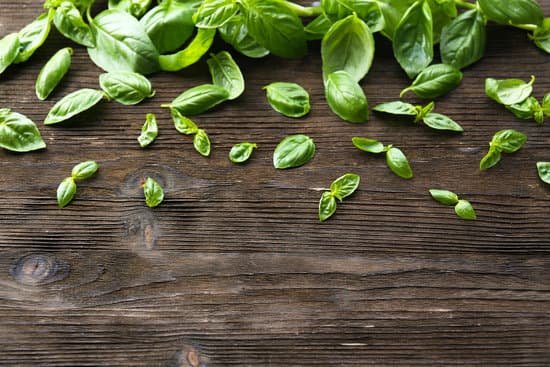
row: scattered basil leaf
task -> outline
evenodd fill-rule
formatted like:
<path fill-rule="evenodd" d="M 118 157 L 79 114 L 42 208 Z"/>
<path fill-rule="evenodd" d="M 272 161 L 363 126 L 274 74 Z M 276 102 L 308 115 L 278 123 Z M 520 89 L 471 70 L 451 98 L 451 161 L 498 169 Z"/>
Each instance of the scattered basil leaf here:
<path fill-rule="evenodd" d="M 444 115 L 438 113 L 430 112 L 424 116 L 422 121 L 428 126 L 433 129 L 440 130 L 445 130 L 458 132 L 462 132 L 463 128 L 457 123 L 448 117 Z"/>
<path fill-rule="evenodd" d="M 6 36 L 0 40 L 0 74 L 2 74 L 6 69 L 9 66 L 14 62 L 18 55 L 20 46 L 19 41 L 19 37 L 18 33 L 13 33 Z"/>
<path fill-rule="evenodd" d="M 218 29 L 220 35 L 223 40 L 234 48 L 234 49 L 248 57 L 255 58 L 261 58 L 269 54 L 269 50 L 259 45 L 257 41 L 250 35 L 248 29 L 241 16 L 238 15 L 233 17 L 223 26 Z"/>
<path fill-rule="evenodd" d="M 95 38 L 89 25 L 85 23 L 80 12 L 74 4 L 70 1 L 64 1 L 56 8 L 53 20 L 53 22 L 57 29 L 62 35 L 83 46 L 92 48 L 95 47 Z"/>
<path fill-rule="evenodd" d="M 302 166 L 310 161 L 313 157 L 315 153 L 315 145 L 312 139 L 305 135 L 298 134 L 285 137 L 277 146 L 273 155 L 273 163 L 275 168 L 280 169 L 284 169 Z"/>
<path fill-rule="evenodd" d="M 488 153 L 484 156 L 480 162 L 480 170 L 486 170 L 496 165 L 501 159 L 501 151 L 498 149 L 494 147 L 490 147 Z"/>
<path fill-rule="evenodd" d="M 360 150 L 367 152 L 376 154 L 384 152 L 386 149 L 384 145 L 380 142 L 376 140 L 362 137 L 353 137 L 352 140 L 353 145 Z"/>
<path fill-rule="evenodd" d="M 234 163 L 243 163 L 247 161 L 251 156 L 253 152 L 257 147 L 256 143 L 245 142 L 234 145 L 230 151 L 229 156 L 229 160 Z"/>
<path fill-rule="evenodd" d="M 550 184 L 550 162 L 538 162 L 536 163 L 538 174 L 539 176 L 542 181 L 548 184 Z"/>
<path fill-rule="evenodd" d="M 273 109 L 285 116 L 295 118 L 303 117 L 310 112 L 310 101 L 308 92 L 302 87 L 296 83 L 280 82 L 276 82 L 263 87 L 266 91 L 268 101 Z"/>
<path fill-rule="evenodd" d="M 139 103 L 145 99 L 153 97 L 155 93 L 149 80 L 140 74 L 131 72 L 122 72 L 112 72 L 101 74 L 99 78 L 99 82 L 102 89 L 110 98 L 124 105 L 134 105 Z"/>
<path fill-rule="evenodd" d="M 2 108 L 0 111 L 0 147 L 15 152 L 27 152 L 46 148 L 46 145 L 43 140 L 39 131 L 34 122 L 25 116 L 19 113 L 11 111 L 10 109 Z"/>
<path fill-rule="evenodd" d="M 188 135 L 192 135 L 198 133 L 198 126 L 191 120 L 183 116 L 179 111 L 175 109 L 171 109 L 171 113 L 174 123 L 176 130 L 182 134 Z"/>
<path fill-rule="evenodd" d="M 446 190 L 434 189 L 430 189 L 429 191 L 432 197 L 437 201 L 442 204 L 447 205 L 456 205 L 459 201 L 459 199 L 457 195 L 453 192 Z"/>
<path fill-rule="evenodd" d="M 207 61 L 207 62 L 214 85 L 217 85 L 226 89 L 229 93 L 228 99 L 231 100 L 238 98 L 245 90 L 245 85 L 244 78 L 240 69 L 230 54 L 226 50 L 212 56 Z"/>
<path fill-rule="evenodd" d="M 137 18 L 139 18 L 145 14 L 150 6 L 153 0 L 109 0 L 108 5 L 110 9 L 118 10 L 119 11 L 126 12 Z"/>
<path fill-rule="evenodd" d="M 520 25 L 527 24 L 539 25 L 543 23 L 544 15 L 542 9 L 536 0 L 478 0 L 477 2 L 480 9 L 486 17 L 498 23 L 507 25 L 510 24 Z"/>
<path fill-rule="evenodd" d="M 151 208 L 157 207 L 163 202 L 164 198 L 164 191 L 160 184 L 151 177 L 148 177 L 143 185 L 143 189 L 145 198 L 146 205 Z"/>
<path fill-rule="evenodd" d="M 474 209 L 470 202 L 466 200 L 459 200 L 457 204 L 455 206 L 455 211 L 457 215 L 461 218 L 465 220 L 473 220 L 477 219 L 477 217 Z"/>
<path fill-rule="evenodd" d="M 353 194 L 357 189 L 360 183 L 360 176 L 352 173 L 348 173 L 333 181 L 330 187 L 330 193 L 336 198 L 341 201 L 345 198 Z"/>
<path fill-rule="evenodd" d="M 225 88 L 211 84 L 206 84 L 194 87 L 193 87 L 185 91 L 181 94 L 169 104 L 162 105 L 162 107 L 166 107 L 178 110 L 183 115 L 191 116 L 200 114 L 207 111 L 225 101 L 229 99 L 229 93 Z"/>
<path fill-rule="evenodd" d="M 321 40 L 328 31 L 332 25 L 332 23 L 329 19 L 325 14 L 321 14 L 313 20 L 307 24 L 307 25 L 304 29 L 305 35 L 307 40 Z"/>
<path fill-rule="evenodd" d="M 452 66 L 444 64 L 437 64 L 435 65 L 431 65 L 420 73 L 413 82 L 411 86 L 404 89 L 399 96 L 403 97 L 408 91 L 413 91 L 418 97 L 426 99 L 433 99 L 446 94 L 460 85 L 463 75 L 460 71 Z"/>
<path fill-rule="evenodd" d="M 536 29 L 530 37 L 539 48 L 547 53 L 550 53 L 550 18 L 545 18 L 541 26 Z"/>
<path fill-rule="evenodd" d="M 326 99 L 332 111 L 341 118 L 346 121 L 356 123 L 367 122 L 369 114 L 367 99 L 361 87 L 353 78 L 350 74 L 345 71 L 338 71 L 328 75 L 326 83 L 325 92 Z"/>
<path fill-rule="evenodd" d="M 186 48 L 176 53 L 169 55 L 161 55 L 158 60 L 161 69 L 165 71 L 178 71 L 195 63 L 209 50 L 213 42 L 216 31 L 215 29 L 208 29 L 200 28 L 194 38 Z"/>
<path fill-rule="evenodd" d="M 547 93 L 544 97 L 542 103 L 542 108 L 544 115 L 550 117 L 550 93 Z"/>
<path fill-rule="evenodd" d="M 331 192 L 325 191 L 322 195 L 319 204 L 319 221 L 323 222 L 330 218 L 335 212 L 337 208 L 337 203 L 335 198 Z"/>
<path fill-rule="evenodd" d="M 500 150 L 505 153 L 513 153 L 517 151 L 524 145 L 527 140 L 527 136 L 524 134 L 518 131 L 510 129 L 498 131 L 494 136 L 490 144 L 496 147 Z"/>
<path fill-rule="evenodd" d="M 386 113 L 395 115 L 410 116 L 417 116 L 418 112 L 415 106 L 411 104 L 399 101 L 391 102 L 383 103 L 378 105 L 373 108 L 374 111 Z"/>
<path fill-rule="evenodd" d="M 214 29 L 222 26 L 226 23 L 238 12 L 239 8 L 237 2 L 234 0 L 203 0 L 197 11 L 193 16 L 193 20 L 198 28 L 210 28 Z"/>
<path fill-rule="evenodd" d="M 49 34 L 51 27 L 52 19 L 55 11 L 51 9 L 47 12 L 42 14 L 32 22 L 23 28 L 19 33 L 19 51 L 13 63 L 21 63 L 27 61 L 39 47 L 43 45 Z"/>
<path fill-rule="evenodd" d="M 492 78 L 487 78 L 485 84 L 485 89 L 486 95 L 502 105 L 514 105 L 522 102 L 532 94 L 535 77 L 532 75 L 530 82 L 526 84 L 523 80 L 517 79 L 512 79 L 496 80 Z"/>
<path fill-rule="evenodd" d="M 207 157 L 210 155 L 211 149 L 211 143 L 209 137 L 205 131 L 199 128 L 194 137 L 194 146 L 195 150 L 201 154 L 203 156 Z"/>
<path fill-rule="evenodd" d="M 75 182 L 72 177 L 67 177 L 60 183 L 57 189 L 57 200 L 59 208 L 63 208 L 69 204 L 73 199 L 76 193 L 77 187 Z"/>
<path fill-rule="evenodd" d="M 386 153 L 386 159 L 388 167 L 398 176 L 405 179 L 409 179 L 413 177 L 413 173 L 407 158 L 404 154 L 400 149 L 394 147 L 390 147 Z"/>
<path fill-rule="evenodd" d="M 157 138 L 158 132 L 158 127 L 155 115 L 149 112 L 146 116 L 146 121 L 142 127 L 140 136 L 137 139 L 139 143 L 141 148 L 144 148 L 150 145 Z"/>
<path fill-rule="evenodd" d="M 47 99 L 68 71 L 71 65 L 71 60 L 73 49 L 69 47 L 60 50 L 47 62 L 41 70 L 37 78 L 35 85 L 36 96 L 41 100 Z"/>
<path fill-rule="evenodd" d="M 67 120 L 89 109 L 97 104 L 106 97 L 102 91 L 91 89 L 80 89 L 66 96 L 56 103 L 49 112 L 44 122 L 47 125 L 55 124 Z"/>
<path fill-rule="evenodd" d="M 72 179 L 76 181 L 80 181 L 88 179 L 92 177 L 98 170 L 99 166 L 96 161 L 87 161 L 80 163 L 73 167 L 71 174 Z"/>

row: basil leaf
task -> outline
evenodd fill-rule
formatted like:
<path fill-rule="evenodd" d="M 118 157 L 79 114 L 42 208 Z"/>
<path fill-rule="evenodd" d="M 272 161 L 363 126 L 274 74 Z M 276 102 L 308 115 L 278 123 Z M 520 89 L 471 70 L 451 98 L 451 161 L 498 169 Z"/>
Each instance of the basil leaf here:
<path fill-rule="evenodd" d="M 45 100 L 57 86 L 68 71 L 71 65 L 71 57 L 73 52 L 72 48 L 68 47 L 60 50 L 47 62 L 41 70 L 37 78 L 35 85 L 36 96 L 41 100 Z"/>
<path fill-rule="evenodd" d="M 387 148 L 381 142 L 372 139 L 360 137 L 353 137 L 352 142 L 355 147 L 362 151 L 376 154 L 384 152 Z"/>
<path fill-rule="evenodd" d="M 234 145 L 230 151 L 229 156 L 229 160 L 234 163 L 243 163 L 247 161 L 251 156 L 253 152 L 258 146 L 254 143 L 245 142 Z"/>
<path fill-rule="evenodd" d="M 418 112 L 415 106 L 411 104 L 399 101 L 384 103 L 378 105 L 373 108 L 374 111 L 386 113 L 395 115 L 410 116 L 417 116 Z"/>
<path fill-rule="evenodd" d="M 305 135 L 297 134 L 299 135 L 292 135 L 285 138 L 277 145 L 273 155 L 273 163 L 275 168 L 280 169 L 287 169 L 301 166 L 309 162 L 313 157 L 315 153 L 315 145 L 312 139 Z"/>
<path fill-rule="evenodd" d="M 331 192 L 324 192 L 321 197 L 319 204 L 319 221 L 323 222 L 330 218 L 335 212 L 337 207 L 337 203 L 334 197 Z"/>
<path fill-rule="evenodd" d="M 198 130 L 194 137 L 194 142 L 193 142 L 195 150 L 205 157 L 209 157 L 211 150 L 211 143 L 209 138 L 207 134 L 204 130 L 200 129 L 198 129 Z"/>
<path fill-rule="evenodd" d="M 534 112 L 541 108 L 539 102 L 533 97 L 528 97 L 526 100 L 520 103 L 511 105 L 505 107 L 510 111 L 518 118 L 523 119 L 530 119 L 534 118 Z"/>
<path fill-rule="evenodd" d="M 359 82 L 368 72 L 372 64 L 375 49 L 373 36 L 366 24 L 354 14 L 333 24 L 322 40 L 321 52 L 323 65 L 323 73 L 325 80 L 332 72 L 342 71 L 346 71 L 355 82 Z"/>
<path fill-rule="evenodd" d="M 360 176 L 352 173 L 348 173 L 333 181 L 330 187 L 330 191 L 331 195 L 341 201 L 345 198 L 353 194 L 357 189 L 360 183 Z"/>
<path fill-rule="evenodd" d="M 90 89 L 81 89 L 69 94 L 55 104 L 49 112 L 43 124 L 50 125 L 65 121 L 89 109 L 99 103 L 105 96 L 105 95 L 102 91 Z"/>
<path fill-rule="evenodd" d="M 245 90 L 245 85 L 244 78 L 239 67 L 230 54 L 226 50 L 212 56 L 207 61 L 211 76 L 212 76 L 213 84 L 225 88 L 229 94 L 228 99 L 231 100 L 238 98 Z"/>
<path fill-rule="evenodd" d="M 407 158 L 404 154 L 400 149 L 394 147 L 390 147 L 386 153 L 386 159 L 388 167 L 398 176 L 405 179 L 409 179 L 413 177 L 413 173 Z"/>
<path fill-rule="evenodd" d="M 487 96 L 499 103 L 505 105 L 511 105 L 521 103 L 531 95 L 533 90 L 533 85 L 536 77 L 532 76 L 530 82 L 526 84 L 523 80 L 515 79 L 496 80 L 491 78 L 486 78 L 485 89 Z"/>
<path fill-rule="evenodd" d="M 462 132 L 463 128 L 457 123 L 448 117 L 444 115 L 438 113 L 430 112 L 423 118 L 423 122 L 428 126 L 433 129 L 440 130 L 446 130 L 458 132 Z"/>
<path fill-rule="evenodd" d="M 432 112 L 435 107 L 435 102 L 432 101 L 427 105 L 423 107 L 421 106 L 415 106 L 418 112 L 417 118 L 415 122 L 417 122 L 423 120 L 425 117 L 426 116 Z"/>
<path fill-rule="evenodd" d="M 92 48 L 88 48 L 88 53 L 93 62 L 98 66 L 106 71 L 130 71 L 145 75 L 150 74 L 159 70 L 159 55 L 157 50 L 145 31 L 143 25 L 135 18 L 128 13 L 116 10 L 105 10 L 89 22 L 96 40 L 96 47 Z"/>
<path fill-rule="evenodd" d="M 210 28 L 214 29 L 222 26 L 226 23 L 238 12 L 239 8 L 237 2 L 234 0 L 203 0 L 197 11 L 193 16 L 193 20 L 198 28 Z"/>
<path fill-rule="evenodd" d="M 494 136 L 490 144 L 496 147 L 503 152 L 508 153 L 513 153 L 517 151 L 524 145 L 527 140 L 527 136 L 524 134 L 518 131 L 510 129 L 498 131 Z"/>
<path fill-rule="evenodd" d="M 468 220 L 475 220 L 477 217 L 474 209 L 471 204 L 471 203 L 466 200 L 459 200 L 457 204 L 455 206 L 455 211 L 458 216 L 463 219 Z"/>
<path fill-rule="evenodd" d="M 548 184 L 550 184 L 550 162 L 538 162 L 536 163 L 538 174 L 539 176 L 542 181 Z"/>
<path fill-rule="evenodd" d="M 91 178 L 95 174 L 99 168 L 99 165 L 94 161 L 85 161 L 74 166 L 71 173 L 71 177 L 76 181 L 80 181 Z"/>
<path fill-rule="evenodd" d="M 536 46 L 547 53 L 550 53 L 550 18 L 545 18 L 541 26 L 540 26 L 535 30 L 530 38 L 535 42 Z"/>
<path fill-rule="evenodd" d="M 485 50 L 487 37 L 486 32 L 485 19 L 479 10 L 474 9 L 461 14 L 451 22 L 448 26 L 443 29 L 441 37 L 440 48 L 441 58 L 444 63 L 455 67 L 461 69 L 471 65 L 479 60 L 483 57 Z"/>
<path fill-rule="evenodd" d="M 68 1 L 64 1 L 57 7 L 53 18 L 53 22 L 59 32 L 64 36 L 81 45 L 92 48 L 95 47 L 95 38 L 89 25 L 85 23 L 80 12 L 72 2 Z"/>
<path fill-rule="evenodd" d="M 304 56 L 307 51 L 305 35 L 302 23 L 298 16 L 289 8 L 285 1 L 279 0 L 240 0 L 239 4 L 243 15 L 243 19 L 252 37 L 262 46 L 275 55 L 282 57 L 293 58 L 298 58 Z"/>
<path fill-rule="evenodd" d="M 167 107 L 172 109 L 176 109 L 183 115 L 189 115 L 187 116 L 197 115 L 207 111 L 225 101 L 229 99 L 229 92 L 224 88 L 216 85 L 208 84 L 197 86 L 187 90 L 181 94 L 169 104 L 160 105 L 163 107 Z"/>
<path fill-rule="evenodd" d="M 361 0 L 324 0 L 320 2 L 324 14 L 330 22 L 335 22 L 349 16 L 355 14 L 368 25 L 372 32 L 377 32 L 383 29 L 385 25 L 385 21 L 380 6 L 377 1 Z"/>
<path fill-rule="evenodd" d="M 9 66 L 14 62 L 18 55 L 20 46 L 18 33 L 13 33 L 6 36 L 0 40 L 0 74 L 6 70 L 8 66 Z"/>
<path fill-rule="evenodd" d="M 295 83 L 279 82 L 268 84 L 262 89 L 266 90 L 268 100 L 272 108 L 283 115 L 289 117 L 297 118 L 302 117 L 308 114 L 310 110 L 310 106 L 309 95 L 307 91 L 299 85 Z"/>
<path fill-rule="evenodd" d="M 491 146 L 488 152 L 482 159 L 480 162 L 480 170 L 486 170 L 496 165 L 501 159 L 501 153 L 499 149 L 495 147 Z"/>
<path fill-rule="evenodd" d="M 407 11 L 401 20 L 395 31 L 393 39 L 393 44 L 394 56 L 411 80 L 430 64 L 433 58 L 433 24 L 431 10 L 426 0 L 419 0 L 412 5 Z"/>
<path fill-rule="evenodd" d="M 37 127 L 30 119 L 23 115 L 5 108 L 0 109 L 0 147 L 15 152 L 26 152 L 46 148 L 46 146 Z"/>
<path fill-rule="evenodd" d="M 48 36 L 51 28 L 51 24 L 54 12 L 51 8 L 47 13 L 42 14 L 32 22 L 23 28 L 19 33 L 19 52 L 13 63 L 21 63 L 27 61 L 42 44 L 44 43 Z"/>
<path fill-rule="evenodd" d="M 323 13 L 307 24 L 307 25 L 304 29 L 305 35 L 307 40 L 321 40 L 328 31 L 332 25 L 332 23 Z"/>
<path fill-rule="evenodd" d="M 189 45 L 184 49 L 174 54 L 168 55 L 160 55 L 159 60 L 160 68 L 165 71 L 178 71 L 195 63 L 210 49 L 216 32 L 214 29 L 199 29 L 195 37 Z"/>
<path fill-rule="evenodd" d="M 402 97 L 409 91 L 413 91 L 418 97 L 426 99 L 434 99 L 447 93 L 459 86 L 463 78 L 463 74 L 455 68 L 451 66 L 443 64 L 437 64 L 428 67 L 419 74 L 414 81 L 411 86 L 406 88 L 401 92 L 400 97 Z"/>
<path fill-rule="evenodd" d="M 496 22 L 507 25 L 512 24 L 520 25 L 525 24 L 531 24 L 538 25 L 542 24 L 544 17 L 542 9 L 536 0 L 478 0 L 478 5 L 486 17 Z"/>
<path fill-rule="evenodd" d="M 118 10 L 119 11 L 126 12 L 137 18 L 139 18 L 145 14 L 150 6 L 153 0 L 109 0 L 108 4 L 110 9 Z"/>
<path fill-rule="evenodd" d="M 141 130 L 141 133 L 137 140 L 138 140 L 141 148 L 144 148 L 150 145 L 157 138 L 158 132 L 158 127 L 155 115 L 149 112 L 146 116 L 146 120 Z"/>
<path fill-rule="evenodd" d="M 155 93 L 149 80 L 140 74 L 131 72 L 111 72 L 109 73 L 101 74 L 99 78 L 100 85 L 104 92 L 112 99 L 124 105 L 135 105 L 147 98 L 153 97 Z"/>
<path fill-rule="evenodd" d="M 443 28 L 449 24 L 455 17 L 456 19 L 458 12 L 454 0 L 447 0 L 443 1 L 439 0 L 428 0 L 432 16 L 433 26 L 433 36 L 434 44 L 439 43 L 441 36 Z"/>
<path fill-rule="evenodd" d="M 144 193 L 146 205 L 151 208 L 157 207 L 163 202 L 164 198 L 164 191 L 160 184 L 156 181 L 150 177 L 148 177 L 145 182 L 143 186 Z"/>
<path fill-rule="evenodd" d="M 63 180 L 60 184 L 57 189 L 57 200 L 59 208 L 63 208 L 69 204 L 73 199 L 76 193 L 77 187 L 75 182 L 72 177 L 68 177 Z"/>
<path fill-rule="evenodd" d="M 171 109 L 171 113 L 174 124 L 177 131 L 183 134 L 188 135 L 192 135 L 198 133 L 198 126 L 191 120 L 183 116 L 179 111 L 175 109 Z"/>
<path fill-rule="evenodd" d="M 432 197 L 437 201 L 442 204 L 447 205 L 455 205 L 458 203 L 459 199 L 457 195 L 453 192 L 446 190 L 434 189 L 430 189 L 429 191 Z"/>
<path fill-rule="evenodd" d="M 355 81 L 351 75 L 344 71 L 338 71 L 328 75 L 325 90 L 325 95 L 330 108 L 337 115 L 344 120 L 349 122 L 360 123 L 368 120 L 368 104 L 367 99 L 360 85 Z"/>
<path fill-rule="evenodd" d="M 378 2 L 384 17 L 385 25 L 383 32 L 385 36 L 392 40 L 394 36 L 395 30 L 406 12 L 409 8 L 417 0 L 383 0 Z"/>
<path fill-rule="evenodd" d="M 550 117 L 550 93 L 547 93 L 544 97 L 542 103 L 542 108 L 544 115 Z"/>
<path fill-rule="evenodd" d="M 269 50 L 259 45 L 253 37 L 249 34 L 247 26 L 244 23 L 241 16 L 237 15 L 230 19 L 225 25 L 218 29 L 220 35 L 222 39 L 236 50 L 246 56 L 253 58 L 261 58 L 269 54 Z"/>

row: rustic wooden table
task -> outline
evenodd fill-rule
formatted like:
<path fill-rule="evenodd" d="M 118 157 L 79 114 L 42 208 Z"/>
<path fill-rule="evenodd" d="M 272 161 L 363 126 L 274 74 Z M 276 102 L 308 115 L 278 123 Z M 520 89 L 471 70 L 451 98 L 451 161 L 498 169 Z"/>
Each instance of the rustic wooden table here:
<path fill-rule="evenodd" d="M 97 88 L 100 70 L 91 63 L 83 48 L 75 48 L 74 64 L 67 78 L 48 102 L 39 102 L 34 95 L 34 81 L 41 66 L 57 49 L 71 44 L 55 33 L 28 63 L 12 68 L 0 78 L 0 105 L 24 113 L 37 122 L 48 146 L 47 150 L 23 155 L 0 151 L 0 208 L 0 366 L 392 366 L 549 366 L 550 358 L 550 188 L 539 181 L 534 163 L 550 159 L 548 126 L 519 120 L 484 96 L 485 77 L 538 77 L 534 94 L 539 98 L 550 89 L 550 58 L 532 45 L 523 31 L 491 26 L 485 59 L 465 71 L 464 85 L 437 103 L 438 110 L 454 118 L 466 129 L 462 135 L 440 133 L 375 114 L 363 125 L 346 124 L 331 114 L 324 101 L 318 43 L 311 45 L 309 56 L 302 60 L 250 60 L 234 53 L 245 74 L 248 88 L 242 97 L 196 119 L 213 138 L 213 154 L 208 160 L 195 153 L 189 138 L 176 133 L 168 114 L 158 106 L 187 88 L 210 80 L 204 61 L 178 74 L 153 75 L 156 97 L 134 108 L 108 103 L 64 126 L 46 127 L 41 123 L 52 104 L 71 91 L 85 87 Z M 393 59 L 389 42 L 378 36 L 374 67 L 363 83 L 371 105 L 395 99 L 408 80 Z M 296 81 L 312 94 L 312 113 L 299 121 L 285 118 L 270 109 L 260 88 L 272 81 Z M 416 177 L 411 181 L 401 180 L 387 169 L 384 159 L 360 153 L 349 141 L 357 135 L 374 137 L 401 147 L 410 158 Z M 279 172 L 272 167 L 272 151 L 281 137 L 304 132 L 316 140 L 318 151 L 313 161 L 301 168 Z M 352 171 L 363 177 L 359 191 L 342 205 L 333 219 L 321 225 L 316 218 L 320 190 L 341 174 Z M 528 144 L 519 153 L 506 156 L 498 167 L 481 173 L 477 166 L 494 131 L 511 127 L 529 134 Z M 81 185 L 76 200 L 63 211 L 56 207 L 55 189 L 74 164 L 92 158 L 102 165 L 97 177 Z M 20 29 L 41 11 L 40 1 L 0 1 L 0 36 Z M 436 186 L 454 190 L 475 204 L 479 219 L 475 222 L 460 221 L 449 208 L 432 201 L 427 190 Z M 166 187 L 166 203 L 153 211 L 144 205 L 139 181 L 150 174 Z M 158 140 L 148 149 L 139 149 L 136 139 L 147 112 L 157 113 L 161 130 Z M 235 166 L 226 159 L 230 146 L 245 139 L 259 143 L 259 149 L 248 165 Z M 546 14 L 550 14 L 550 1 L 542 0 Z"/>

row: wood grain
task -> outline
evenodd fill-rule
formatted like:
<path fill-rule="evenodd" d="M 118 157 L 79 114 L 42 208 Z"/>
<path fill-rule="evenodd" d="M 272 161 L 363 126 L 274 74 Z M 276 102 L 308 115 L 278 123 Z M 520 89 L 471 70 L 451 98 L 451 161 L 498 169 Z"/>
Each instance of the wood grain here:
<path fill-rule="evenodd" d="M 26 64 L 13 67 L 0 77 L 0 105 L 25 114 L 38 123 L 49 149 L 24 155 L 0 151 L 0 197 L 0 366 L 17 366 L 549 366 L 550 359 L 550 189 L 538 180 L 534 162 L 550 159 L 548 126 L 520 120 L 484 96 L 483 83 L 486 77 L 527 79 L 536 74 L 535 95 L 539 98 L 550 90 L 550 59 L 530 43 L 524 32 L 490 25 L 486 58 L 466 70 L 462 86 L 436 103 L 436 110 L 454 118 L 466 129 L 462 135 L 441 133 L 374 113 L 364 125 L 345 124 L 330 112 L 324 101 L 318 43 L 311 43 L 309 56 L 301 60 L 251 60 L 233 53 L 244 72 L 248 87 L 243 96 L 195 119 L 211 136 L 214 151 L 208 160 L 195 153 L 190 139 L 175 132 L 168 113 L 159 107 L 187 88 L 210 80 L 204 61 L 176 74 L 159 73 L 151 77 L 157 96 L 134 108 L 107 102 L 62 127 L 41 124 L 51 106 L 65 94 L 83 87 L 97 88 L 100 70 L 91 63 L 84 49 L 76 47 L 71 72 L 47 102 L 39 102 L 34 95 L 34 81 L 41 66 L 58 48 L 72 45 L 55 32 Z M 389 42 L 377 36 L 376 58 L 372 70 L 362 83 L 371 105 L 395 99 L 409 81 L 394 60 Z M 274 81 L 297 81 L 311 93 L 312 113 L 300 121 L 285 118 L 269 108 L 260 87 Z M 271 164 L 273 147 L 287 134 L 308 133 L 318 145 L 314 160 L 300 169 L 276 171 Z M 352 136 L 367 136 L 400 146 L 411 161 L 416 178 L 407 182 L 390 173 L 383 158 L 361 153 L 350 144 Z M 346 171 L 362 175 L 360 190 L 341 205 L 330 222 L 317 223 L 317 203 L 323 188 Z M 479 172 L 478 165 L 494 132 L 506 128 L 520 129 L 530 137 L 522 151 L 505 156 L 501 164 L 488 172 Z M 97 176 L 81 184 L 75 201 L 64 210 L 56 208 L 55 189 L 75 163 L 94 158 L 102 166 Z M 0 36 L 18 30 L 40 13 L 40 1 L 0 1 Z M 473 203 L 480 218 L 475 222 L 459 221 L 451 209 L 431 201 L 427 189 L 437 187 L 453 190 Z M 156 178 L 166 189 L 166 202 L 154 211 L 144 206 L 140 183 L 146 175 Z M 160 137 L 149 149 L 140 149 L 135 139 L 148 112 L 158 114 Z M 249 164 L 235 167 L 226 157 L 231 146 L 246 139 L 260 145 Z M 546 14 L 550 14 L 550 3 L 541 0 Z"/>

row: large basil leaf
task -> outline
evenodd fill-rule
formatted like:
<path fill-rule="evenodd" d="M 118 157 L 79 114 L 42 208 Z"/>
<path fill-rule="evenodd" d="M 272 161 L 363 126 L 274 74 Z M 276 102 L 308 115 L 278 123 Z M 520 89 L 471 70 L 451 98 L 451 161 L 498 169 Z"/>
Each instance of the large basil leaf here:
<path fill-rule="evenodd" d="M 70 67 L 73 49 L 69 47 L 60 50 L 46 63 L 39 73 L 35 85 L 36 96 L 41 100 L 45 100 L 56 87 L 68 71 Z"/>
<path fill-rule="evenodd" d="M 59 32 L 66 37 L 81 45 L 92 48 L 95 47 L 95 38 L 89 25 L 85 23 L 80 12 L 72 2 L 64 0 L 56 10 L 53 19 L 54 24 Z"/>
<path fill-rule="evenodd" d="M 147 98 L 153 97 L 155 93 L 149 80 L 140 74 L 129 72 L 111 72 L 109 73 L 101 74 L 99 80 L 100 85 L 104 92 L 111 98 L 124 105 L 135 105 Z"/>
<path fill-rule="evenodd" d="M 413 91 L 418 96 L 425 99 L 434 99 L 449 92 L 459 86 L 462 80 L 463 75 L 460 71 L 453 67 L 445 64 L 436 64 L 430 66 L 419 74 L 410 87 L 404 89 L 399 96 L 403 97 L 408 91 Z"/>
<path fill-rule="evenodd" d="M 192 87 L 181 94 L 169 104 L 163 105 L 161 106 L 178 110 L 183 115 L 190 116 L 200 114 L 209 110 L 219 104 L 229 99 L 229 92 L 224 88 L 216 85 L 208 84 Z"/>
<path fill-rule="evenodd" d="M 373 33 L 382 30 L 386 24 L 379 4 L 377 1 L 367 0 L 324 0 L 320 2 L 324 14 L 331 22 L 335 22 L 344 18 L 352 14 L 355 14 L 367 24 Z"/>
<path fill-rule="evenodd" d="M 30 119 L 23 115 L 4 108 L 0 110 L 0 147 L 11 151 L 20 152 L 26 152 L 46 148 L 46 146 L 37 127 Z"/>
<path fill-rule="evenodd" d="M 17 33 L 13 33 L 6 36 L 0 40 L 0 74 L 5 71 L 7 67 L 11 65 L 15 60 L 19 52 L 19 48 L 20 46 L 19 41 L 19 37 Z"/>
<path fill-rule="evenodd" d="M 193 16 L 193 19 L 197 27 L 202 28 L 217 28 L 222 26 L 226 23 L 238 12 L 239 8 L 237 2 L 234 0 L 203 0 L 197 11 Z"/>
<path fill-rule="evenodd" d="M 96 48 L 88 48 L 89 56 L 95 64 L 106 71 L 130 71 L 145 75 L 150 74 L 159 70 L 159 55 L 157 50 L 140 22 L 128 13 L 116 10 L 105 10 L 90 21 L 91 27 L 96 39 Z"/>
<path fill-rule="evenodd" d="M 326 81 L 325 94 L 329 106 L 334 113 L 344 120 L 349 122 L 358 123 L 366 122 L 368 119 L 368 104 L 367 99 L 360 85 L 345 71 L 339 71 L 334 73 L 329 74 Z"/>
<path fill-rule="evenodd" d="M 216 29 L 208 29 L 200 28 L 192 42 L 184 49 L 174 54 L 168 55 L 163 55 L 159 57 L 159 63 L 162 70 L 167 71 L 178 71 L 195 63 L 210 49 L 216 33 Z"/>
<path fill-rule="evenodd" d="M 46 13 L 42 14 L 32 22 L 23 28 L 19 33 L 19 52 L 14 62 L 15 63 L 21 63 L 27 61 L 42 44 L 44 43 L 48 36 L 51 28 L 52 19 L 55 11 L 51 9 Z"/>
<path fill-rule="evenodd" d="M 287 117 L 299 118 L 309 113 L 310 109 L 309 93 L 302 87 L 296 83 L 280 82 L 276 82 L 263 87 L 266 91 L 268 100 L 273 109 Z"/>
<path fill-rule="evenodd" d="M 501 24 L 512 24 L 521 25 L 526 24 L 541 25 L 544 18 L 544 14 L 541 7 L 536 0 L 478 0 L 479 6 L 486 17 Z"/>
<path fill-rule="evenodd" d="M 213 84 L 225 88 L 229 93 L 228 99 L 232 100 L 237 98 L 245 91 L 245 85 L 244 78 L 239 67 L 230 54 L 226 50 L 212 56 L 207 62 L 213 80 Z"/>
<path fill-rule="evenodd" d="M 152 0 L 109 0 L 108 5 L 110 9 L 127 12 L 137 18 L 141 17 L 146 13 L 152 2 Z"/>
<path fill-rule="evenodd" d="M 305 135 L 297 134 L 299 135 L 292 135 L 285 138 L 277 145 L 273 155 L 273 163 L 275 168 L 280 169 L 284 169 L 302 166 L 311 160 L 315 153 L 315 145 L 312 139 Z"/>
<path fill-rule="evenodd" d="M 91 108 L 105 98 L 105 94 L 101 91 L 92 89 L 80 89 L 66 96 L 55 104 L 49 112 L 44 122 L 47 125 L 55 124 L 69 119 Z"/>
<path fill-rule="evenodd" d="M 248 29 L 241 16 L 237 15 L 232 18 L 223 26 L 218 29 L 221 37 L 225 42 L 231 45 L 234 49 L 248 57 L 255 58 L 260 58 L 269 54 L 269 50 L 259 45 L 257 41 L 249 34 Z"/>
<path fill-rule="evenodd" d="M 427 0 L 431 10 L 433 22 L 433 36 L 434 44 L 438 43 L 440 39 L 443 28 L 449 24 L 453 19 L 457 17 L 457 9 L 455 4 L 453 0 Z"/>
<path fill-rule="evenodd" d="M 426 0 L 420 0 L 411 6 L 407 11 L 397 27 L 394 34 L 393 43 L 394 56 L 410 78 L 412 79 L 428 66 L 431 62 L 433 58 L 433 24 L 431 10 Z"/>

